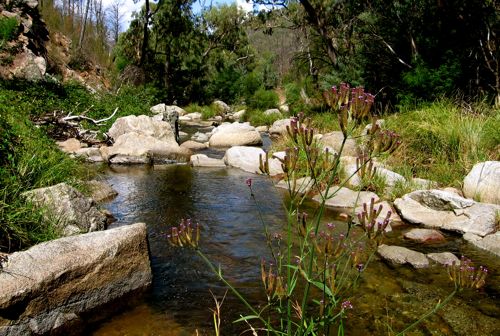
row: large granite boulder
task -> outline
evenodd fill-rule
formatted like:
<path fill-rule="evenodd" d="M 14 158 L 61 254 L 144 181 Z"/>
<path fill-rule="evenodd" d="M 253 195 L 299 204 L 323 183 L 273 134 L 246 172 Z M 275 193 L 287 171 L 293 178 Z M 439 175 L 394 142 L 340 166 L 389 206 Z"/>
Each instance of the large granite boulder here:
<path fill-rule="evenodd" d="M 189 150 L 180 147 L 176 140 L 176 136 L 173 129 L 168 122 L 142 115 L 140 116 L 130 116 L 118 118 L 109 130 L 108 135 L 115 141 L 112 147 L 101 148 L 101 153 L 104 159 L 111 163 L 138 163 L 161 162 L 172 160 L 186 161 L 190 154 Z"/>
<path fill-rule="evenodd" d="M 155 113 L 154 120 L 168 122 L 174 132 L 175 138 L 178 143 L 180 139 L 179 122 L 179 117 L 187 113 L 183 109 L 174 105 L 170 106 L 163 104 L 159 104 L 150 108 L 151 112 Z"/>
<path fill-rule="evenodd" d="M 93 199 L 84 195 L 74 188 L 65 183 L 61 183 L 54 186 L 36 189 L 23 193 L 23 196 L 30 202 L 44 211 L 46 219 L 56 223 L 57 227 L 62 235 L 66 236 L 94 231 L 103 230 L 106 228 L 106 217 L 103 213 L 99 211 Z"/>
<path fill-rule="evenodd" d="M 436 228 L 464 233 L 470 232 L 482 236 L 492 233 L 496 230 L 496 223 L 498 214 L 500 211 L 500 206 L 491 204 L 479 203 L 442 190 L 419 190 L 405 195 L 401 198 L 395 200 L 394 205 L 399 212 L 402 218 L 411 223 L 416 224 L 420 224 L 432 228 Z"/>
<path fill-rule="evenodd" d="M 335 152 L 339 153 L 341 148 L 344 137 L 343 133 L 339 131 L 335 131 L 330 133 L 324 134 L 319 140 L 320 144 L 331 148 L 335 150 Z M 345 143 L 342 151 L 341 156 L 351 156 L 355 157 L 358 152 L 358 147 L 354 139 L 348 138 Z"/>
<path fill-rule="evenodd" d="M 238 146 L 234 146 L 227 150 L 223 159 L 228 166 L 232 166 L 243 170 L 252 173 L 261 174 L 259 167 L 259 156 L 265 157 L 266 153 L 260 148 L 254 147 Z"/>
<path fill-rule="evenodd" d="M 200 150 L 208 148 L 208 144 L 195 141 L 191 140 L 187 140 L 180 145 L 180 147 L 188 149 L 193 151 Z"/>
<path fill-rule="evenodd" d="M 187 161 L 191 153 L 188 149 L 181 147 L 174 141 L 163 141 L 151 136 L 145 134 L 134 132 L 129 132 L 118 137 L 113 146 L 105 148 L 101 148 L 101 153 L 106 152 L 102 155 L 111 163 L 120 164 L 131 164 L 158 163 L 175 161 Z"/>
<path fill-rule="evenodd" d="M 279 136 L 287 134 L 286 126 L 290 126 L 290 122 L 291 120 L 292 119 L 288 118 L 286 119 L 282 119 L 275 121 L 271 127 L 269 129 L 269 134 L 272 136 Z"/>
<path fill-rule="evenodd" d="M 213 130 L 209 142 L 209 147 L 222 147 L 243 146 L 262 145 L 262 139 L 260 133 L 252 126 L 248 123 L 241 123 L 236 122 L 232 123 L 224 123 Z"/>
<path fill-rule="evenodd" d="M 173 130 L 169 123 L 143 115 L 137 116 L 131 115 L 124 117 L 118 118 L 113 124 L 107 134 L 116 142 L 121 135 L 133 132 L 144 135 L 150 136 L 158 140 L 170 143 L 175 143 L 175 135 Z"/>
<path fill-rule="evenodd" d="M 479 248 L 487 251 L 496 255 L 500 257 L 500 231 L 496 231 L 498 232 L 483 237 L 470 233 L 464 234 L 463 238 L 470 243 L 475 246 Z"/>
<path fill-rule="evenodd" d="M 487 203 L 500 204 L 500 161 L 487 161 L 485 162 L 477 163 L 465 178 L 464 182 L 463 190 L 465 197 L 472 198 L 481 202 Z"/>
<path fill-rule="evenodd" d="M 426 256 L 422 253 L 408 249 L 408 248 L 397 246 L 384 245 L 380 245 L 377 250 L 378 254 L 385 260 L 395 265 L 409 264 L 415 268 L 424 268 L 429 266 L 429 261 Z"/>
<path fill-rule="evenodd" d="M 12 253 L 8 258 L 8 262 L 4 263 L 0 276 L 0 335 L 12 335 L 71 334 L 75 330 L 81 330 L 86 324 L 87 319 L 102 319 L 106 317 L 103 313 L 102 307 L 118 306 L 119 300 L 134 294 L 138 294 L 151 285 L 152 278 L 148 250 L 146 226 L 143 222 L 110 230 L 63 238 L 36 245 L 27 251 Z"/>
<path fill-rule="evenodd" d="M 349 211 L 365 203 L 370 204 L 372 198 L 375 202 L 379 202 L 379 197 L 375 193 L 366 191 L 354 191 L 344 187 L 334 187 L 330 188 L 330 189 L 326 198 L 325 205 L 331 208 L 342 211 Z M 321 204 L 322 199 L 322 195 L 316 195 L 313 200 Z"/>

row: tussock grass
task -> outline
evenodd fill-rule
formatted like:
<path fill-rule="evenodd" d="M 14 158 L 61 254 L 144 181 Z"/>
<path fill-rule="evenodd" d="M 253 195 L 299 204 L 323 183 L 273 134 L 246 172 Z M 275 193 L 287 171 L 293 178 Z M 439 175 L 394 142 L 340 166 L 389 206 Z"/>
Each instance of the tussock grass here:
<path fill-rule="evenodd" d="M 79 181 L 88 177 L 91 172 L 80 163 L 71 159 L 59 150 L 53 141 L 46 136 L 43 130 L 37 128 L 30 122 L 29 117 L 36 101 L 23 99 L 23 97 L 13 97 L 11 92 L 0 87 L 0 140 L 0 212 L 0 251 L 13 251 L 25 248 L 39 242 L 56 238 L 57 234 L 54 224 L 44 220 L 41 213 L 25 202 L 22 193 L 31 189 L 50 186 L 64 181 L 77 187 Z M 50 94 L 46 97 L 51 99 Z"/>
<path fill-rule="evenodd" d="M 385 127 L 396 131 L 401 135 L 403 144 L 388 161 L 391 167 L 407 177 L 415 176 L 432 180 L 444 185 L 460 187 L 463 179 L 475 163 L 487 160 L 500 160 L 500 110 L 479 104 L 473 108 L 463 108 L 460 103 L 449 100 L 440 100 L 413 110 L 399 113 L 387 117 Z"/>

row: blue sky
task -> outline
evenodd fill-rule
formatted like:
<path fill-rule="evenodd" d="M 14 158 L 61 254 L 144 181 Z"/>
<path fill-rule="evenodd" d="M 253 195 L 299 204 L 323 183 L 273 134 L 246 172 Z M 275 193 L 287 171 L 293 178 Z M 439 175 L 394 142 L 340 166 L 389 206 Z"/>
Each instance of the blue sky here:
<path fill-rule="evenodd" d="M 123 25 L 122 30 L 126 30 L 129 25 L 132 18 L 132 13 L 135 11 L 139 11 L 143 4 L 144 4 L 144 0 L 139 1 L 135 4 L 133 0 L 122 0 L 122 12 L 123 16 L 122 25 Z M 253 7 L 251 3 L 248 3 L 244 0 L 213 0 L 212 4 L 215 5 L 236 3 L 243 9 L 246 11 L 251 11 Z M 193 11 L 197 12 L 201 9 L 200 1 L 196 1 L 193 6 Z M 116 0 L 103 0 L 104 6 L 108 6 Z M 206 6 L 210 4 L 210 0 L 206 0 L 205 4 Z"/>

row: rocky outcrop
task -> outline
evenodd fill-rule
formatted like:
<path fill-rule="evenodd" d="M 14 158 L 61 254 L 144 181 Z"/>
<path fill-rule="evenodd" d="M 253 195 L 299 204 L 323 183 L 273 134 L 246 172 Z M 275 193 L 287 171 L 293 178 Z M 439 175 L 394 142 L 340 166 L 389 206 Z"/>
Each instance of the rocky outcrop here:
<path fill-rule="evenodd" d="M 215 100 L 213 103 L 213 105 L 217 111 L 218 114 L 223 115 L 227 114 L 231 112 L 231 109 L 229 105 L 228 105 L 224 102 L 220 100 Z"/>
<path fill-rule="evenodd" d="M 82 330 L 86 323 L 87 318 L 106 318 L 101 308 L 119 304 L 119 300 L 134 293 L 138 293 L 150 286 L 152 279 L 147 243 L 146 226 L 142 223 L 120 227 L 115 229 L 59 239 L 37 245 L 26 251 L 13 253 L 3 265 L 3 270 L 0 274 L 0 335 L 71 334 L 72 329 Z"/>
<path fill-rule="evenodd" d="M 482 236 L 495 232 L 498 213 L 500 212 L 500 206 L 491 204 L 479 203 L 469 199 L 463 198 L 455 194 L 440 190 L 420 190 L 408 194 L 395 200 L 394 205 L 404 220 L 414 224 L 420 224 L 432 228 L 436 228 L 464 233 L 473 233 Z"/>
<path fill-rule="evenodd" d="M 360 206 L 364 203 L 370 204 L 372 198 L 375 202 L 379 202 L 379 197 L 375 194 L 371 192 L 365 191 L 354 191 L 344 187 L 337 187 L 333 186 L 335 187 L 330 188 L 325 204 L 326 206 L 337 210 L 344 211 L 348 211 Z M 315 201 L 321 203 L 322 199 L 322 195 L 317 195 L 312 199 Z"/>
<path fill-rule="evenodd" d="M 384 245 L 380 245 L 377 250 L 378 254 L 385 260 L 395 265 L 409 264 L 415 268 L 424 268 L 429 266 L 429 261 L 426 256 L 422 253 L 411 250 L 404 247 L 396 246 Z"/>
<path fill-rule="evenodd" d="M 282 115 L 279 109 L 268 109 L 263 112 L 263 114 L 266 116 L 270 116 L 274 115 L 278 117 L 281 117 Z"/>
<path fill-rule="evenodd" d="M 93 199 L 85 196 L 74 188 L 65 183 L 61 183 L 54 186 L 36 189 L 23 193 L 23 196 L 30 202 L 44 211 L 46 219 L 56 224 L 62 235 L 66 236 L 94 231 L 103 230 L 106 228 L 106 216 L 98 210 Z"/>
<path fill-rule="evenodd" d="M 464 182 L 463 190 L 465 197 L 472 198 L 481 202 L 487 203 L 500 204 L 500 161 L 487 161 L 485 162 L 477 163 L 465 178 Z"/>
<path fill-rule="evenodd" d="M 202 143 L 208 142 L 209 138 L 210 138 L 209 135 L 206 134 L 201 132 L 197 132 L 191 136 L 191 140 Z"/>
<path fill-rule="evenodd" d="M 417 229 L 412 229 L 404 234 L 404 238 L 420 243 L 427 243 L 425 244 L 433 243 L 437 243 L 444 242 L 445 238 L 442 233 L 437 230 L 431 229 L 421 229 L 415 228 Z"/>
<path fill-rule="evenodd" d="M 157 120 L 144 115 L 136 116 L 131 116 L 118 118 L 107 133 L 115 141 L 112 147 L 101 147 L 101 153 L 104 159 L 111 163 L 123 163 L 127 164 L 132 163 L 169 162 L 173 160 L 186 161 L 190 155 L 190 151 L 178 145 L 174 132 L 168 122 Z"/>
<path fill-rule="evenodd" d="M 219 126 L 212 131 L 212 136 L 210 137 L 209 144 L 210 147 L 220 147 L 243 146 L 262 145 L 262 139 L 259 132 L 255 130 L 255 128 L 248 123 L 241 123 L 235 122 L 233 123 L 224 123 Z"/>
<path fill-rule="evenodd" d="M 38 4 L 37 1 L 33 1 L 23 0 L 24 1 L 11 2 L 9 8 L 6 2 L 0 2 L 0 19 L 5 22 L 12 22 L 13 24 L 8 40 L 4 42 L 0 49 L 0 78 L 11 80 L 12 79 L 43 80 L 45 75 L 47 66 L 46 59 L 47 56 L 46 43 L 49 39 L 49 34 L 44 23 L 41 18 L 37 8 Z M 9 29 L 7 24 L 4 29 Z M 4 35 L 10 32 L 4 31 Z"/>
<path fill-rule="evenodd" d="M 466 233 L 463 237 L 466 241 L 479 248 L 487 251 L 496 255 L 500 257 L 500 231 L 483 237 L 470 233 Z"/>

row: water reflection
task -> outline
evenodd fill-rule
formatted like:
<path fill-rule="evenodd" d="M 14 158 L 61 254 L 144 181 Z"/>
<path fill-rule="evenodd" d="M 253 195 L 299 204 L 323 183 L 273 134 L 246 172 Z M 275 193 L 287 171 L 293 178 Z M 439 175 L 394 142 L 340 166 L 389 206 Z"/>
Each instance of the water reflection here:
<path fill-rule="evenodd" d="M 191 218 L 202 225 L 202 249 L 215 264 L 220 264 L 225 275 L 255 303 L 265 302 L 260 284 L 259 265 L 261 257 L 269 257 L 257 208 L 251 197 L 245 181 L 250 176 L 263 215 L 272 232 L 282 231 L 286 218 L 282 205 L 283 194 L 274 188 L 267 178 L 228 168 L 193 168 L 183 165 L 148 167 L 114 167 L 107 172 L 107 179 L 120 194 L 106 206 L 117 218 L 116 226 L 139 222 L 147 222 L 154 277 L 152 291 L 142 304 L 106 322 L 95 331 L 94 335 L 213 335 L 211 309 L 214 305 L 210 291 L 220 298 L 226 290 L 193 251 L 168 247 L 165 237 L 167 230 L 184 218 Z M 389 328 L 400 330 L 434 306 L 439 298 L 443 298 L 453 289 L 444 271 L 438 268 L 417 271 L 406 267 L 393 268 L 382 262 L 374 262 L 369 267 L 356 297 L 351 298 L 356 308 L 346 322 L 348 335 L 386 335 Z M 447 243 L 427 247 L 401 241 L 401 231 L 394 231 L 389 235 L 388 243 L 408 246 L 424 252 L 450 251 L 458 255 L 463 253 L 492 269 L 485 292 L 463 293 L 439 314 L 424 324 L 414 335 L 434 334 L 439 335 L 496 335 L 500 314 L 498 299 L 500 281 L 498 260 L 465 244 L 458 235 L 447 235 Z M 235 335 L 246 329 L 245 325 L 231 323 L 246 311 L 233 295 L 228 294 L 223 307 L 223 335 Z M 334 214 L 327 211 L 326 221 L 334 220 Z M 315 204 L 308 204 L 308 211 L 313 213 Z"/>

